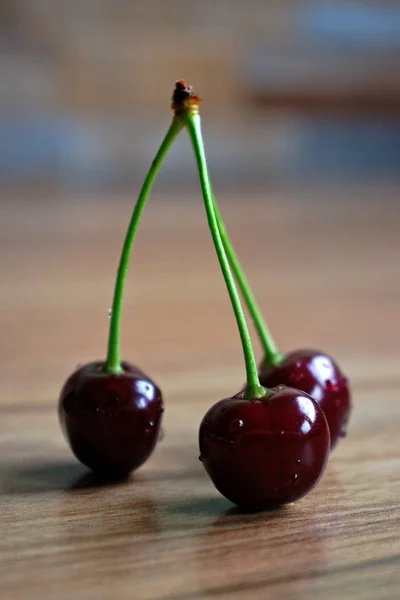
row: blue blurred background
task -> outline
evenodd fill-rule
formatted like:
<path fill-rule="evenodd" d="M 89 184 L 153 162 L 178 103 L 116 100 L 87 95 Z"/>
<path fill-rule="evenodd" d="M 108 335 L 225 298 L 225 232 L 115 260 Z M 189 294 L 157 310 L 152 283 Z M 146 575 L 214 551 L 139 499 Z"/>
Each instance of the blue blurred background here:
<path fill-rule="evenodd" d="M 202 110 L 206 140 L 214 177 L 224 183 L 299 180 L 310 177 L 323 180 L 396 178 L 400 173 L 400 3 L 371 1 L 221 0 L 194 2 L 175 0 L 0 0 L 0 184 L 11 185 L 49 185 L 63 188 L 123 188 L 141 179 L 170 119 L 169 100 L 175 79 L 184 77 L 204 99 Z M 188 141 L 182 140 L 166 162 L 162 176 L 182 183 L 193 175 L 192 155 L 181 150 Z"/>

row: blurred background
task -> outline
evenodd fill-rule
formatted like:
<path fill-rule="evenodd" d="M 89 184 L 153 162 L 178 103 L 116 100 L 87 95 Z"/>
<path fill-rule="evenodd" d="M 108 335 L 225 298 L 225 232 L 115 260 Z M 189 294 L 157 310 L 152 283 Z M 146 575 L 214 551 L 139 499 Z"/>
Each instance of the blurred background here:
<path fill-rule="evenodd" d="M 184 77 L 204 100 L 202 110 L 208 151 L 214 178 L 220 182 L 276 182 L 313 177 L 325 180 L 394 178 L 400 173 L 400 5 L 399 1 L 283 0 L 203 0 L 197 3 L 177 0 L 0 0 L 0 185 L 50 185 L 62 189 L 121 189 L 141 179 L 170 119 L 169 100 L 175 79 Z M 191 154 L 182 150 L 183 140 L 166 163 L 161 176 L 183 183 L 193 177 Z"/>
<path fill-rule="evenodd" d="M 391 357 L 399 338 L 389 315 L 397 314 L 399 288 L 396 284 L 400 202 L 400 3 L 395 1 L 203 0 L 197 3 L 177 0 L 0 0 L 0 214 L 0 264 L 3 293 L 0 316 L 4 342 L 2 365 L 7 370 L 24 356 L 34 373 L 52 370 L 56 390 L 68 366 L 104 355 L 114 274 L 127 222 L 143 178 L 171 120 L 170 99 L 176 78 L 185 78 L 202 98 L 203 127 L 211 174 L 227 225 L 259 300 L 272 322 L 283 348 L 307 345 L 325 348 L 340 357 Z M 243 365 L 233 317 L 206 226 L 194 160 L 187 135 L 181 136 L 164 162 L 135 245 L 133 281 L 126 298 L 124 317 L 124 337 L 124 352 L 151 369 L 169 371 Z M 205 352 L 201 342 L 211 321 L 219 328 L 218 341 Z M 35 352 L 41 347 L 46 359 Z"/>

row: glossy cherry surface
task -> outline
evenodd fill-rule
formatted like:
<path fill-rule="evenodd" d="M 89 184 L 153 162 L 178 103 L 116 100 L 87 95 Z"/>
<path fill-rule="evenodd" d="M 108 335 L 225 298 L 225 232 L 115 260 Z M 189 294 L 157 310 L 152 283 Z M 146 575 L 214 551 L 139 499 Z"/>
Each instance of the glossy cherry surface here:
<path fill-rule="evenodd" d="M 62 428 L 76 457 L 84 464 L 101 475 L 116 477 L 124 476 L 144 463 L 153 451 L 158 438 L 163 410 L 163 402 L 160 390 L 141 370 L 126 362 L 122 362 L 123 374 L 113 375 L 103 372 L 103 362 L 98 361 L 87 364 L 77 369 L 64 384 L 59 401 L 59 416 Z"/>
<path fill-rule="evenodd" d="M 347 379 L 340 370 L 336 363 L 327 355 L 318 351 L 308 350 L 297 350 L 286 355 L 279 365 L 273 368 L 261 368 L 260 375 L 260 382 L 263 386 L 272 387 L 279 385 L 284 385 L 302 390 L 308 394 L 319 403 L 325 414 L 330 430 L 332 449 L 340 438 L 345 436 L 351 410 L 351 397 Z"/>
<path fill-rule="evenodd" d="M 199 435 L 200 459 L 217 489 L 227 498 L 242 508 L 261 510 L 297 500 L 305 495 L 316 485 L 323 473 L 329 456 L 330 440 L 329 428 L 323 412 L 317 403 L 309 396 L 298 390 L 280 386 L 271 390 L 261 399 L 244 399 L 242 394 L 220 401 L 209 409 L 201 423 Z"/>

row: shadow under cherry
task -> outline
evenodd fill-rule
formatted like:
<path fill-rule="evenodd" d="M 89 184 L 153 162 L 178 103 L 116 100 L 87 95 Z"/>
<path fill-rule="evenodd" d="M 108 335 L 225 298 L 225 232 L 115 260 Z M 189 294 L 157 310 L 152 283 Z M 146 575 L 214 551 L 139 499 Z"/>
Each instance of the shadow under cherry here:
<path fill-rule="evenodd" d="M 101 488 L 114 486 L 132 480 L 132 475 L 123 479 L 113 480 L 99 477 L 77 462 L 71 461 L 49 461 L 39 464 L 6 464 L 0 465 L 0 495 L 35 494 L 54 492 L 70 492 L 76 490 Z"/>

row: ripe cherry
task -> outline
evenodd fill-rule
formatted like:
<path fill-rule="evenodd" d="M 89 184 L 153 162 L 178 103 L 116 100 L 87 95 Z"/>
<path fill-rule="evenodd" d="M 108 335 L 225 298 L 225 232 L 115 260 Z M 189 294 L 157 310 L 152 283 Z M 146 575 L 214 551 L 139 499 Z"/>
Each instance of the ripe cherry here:
<path fill-rule="evenodd" d="M 92 362 L 78 369 L 69 377 L 62 390 L 59 402 L 59 414 L 61 425 L 74 453 L 81 462 L 100 474 L 112 477 L 120 477 L 139 467 L 151 454 L 158 438 L 163 410 L 163 403 L 160 389 L 140 369 L 120 360 L 120 337 L 123 297 L 131 250 L 144 206 L 159 168 L 170 146 L 184 126 L 182 119 L 174 117 L 165 137 L 152 163 L 142 187 L 130 221 L 123 246 L 116 279 L 112 309 L 109 312 L 110 322 L 107 357 L 104 362 Z"/>
<path fill-rule="evenodd" d="M 324 412 L 330 429 L 331 449 L 336 445 L 339 439 L 345 437 L 351 410 L 351 398 L 347 379 L 343 374 L 336 363 L 326 354 L 311 350 L 297 350 L 286 355 L 273 367 L 264 364 L 260 370 L 260 383 L 267 387 L 273 387 L 281 384 L 299 389 L 308 394 L 318 403 Z"/>
<path fill-rule="evenodd" d="M 264 351 L 265 358 L 260 369 L 260 384 L 269 387 L 273 387 L 280 384 L 299 389 L 307 393 L 317 401 L 324 411 L 330 428 L 331 438 L 331 449 L 335 446 L 340 438 L 346 434 L 347 426 L 351 410 L 351 399 L 348 381 L 332 358 L 321 352 L 306 350 L 298 350 L 285 356 L 278 352 L 277 348 L 257 303 L 230 241 L 216 203 L 213 198 L 214 209 L 221 238 L 232 269 L 255 326 L 259 338 Z"/>
<path fill-rule="evenodd" d="M 268 509 L 303 498 L 317 484 L 323 473 L 329 456 L 330 436 L 326 419 L 319 405 L 309 396 L 301 391 L 282 386 L 267 391 L 264 397 L 253 399 L 243 398 L 243 393 L 220 401 L 209 409 L 202 421 L 199 434 L 200 459 L 217 489 L 227 498 L 242 508 L 256 510 Z"/>
<path fill-rule="evenodd" d="M 241 339 L 246 368 L 247 380 L 245 390 L 234 397 L 222 400 L 210 408 L 201 423 L 199 433 L 200 457 L 208 474 L 219 491 L 238 506 L 249 509 L 266 509 L 301 498 L 316 485 L 323 473 L 329 456 L 330 440 L 329 428 L 324 413 L 315 400 L 301 391 L 283 386 L 268 390 L 260 384 L 251 341 L 242 307 L 231 271 L 233 263 L 225 232 L 221 225 L 208 174 L 197 103 L 191 95 L 191 88 L 185 88 L 191 101 L 182 102 L 181 110 L 186 118 L 186 125 L 194 148 L 209 226 L 220 265 L 235 315 Z"/>
<path fill-rule="evenodd" d="M 122 477 L 143 464 L 153 451 L 158 438 L 164 406 L 160 390 L 141 370 L 126 362 L 121 363 L 122 373 L 115 375 L 104 372 L 104 363 L 99 361 L 87 364 L 77 369 L 66 382 L 61 393 L 59 403 L 59 416 L 63 431 L 76 457 L 84 464 L 100 475 L 114 477 Z"/>

